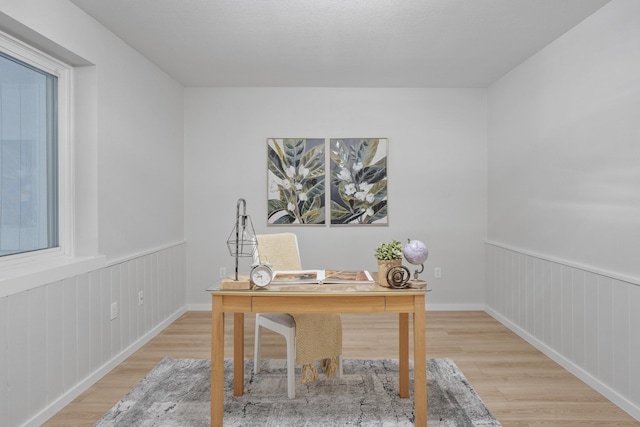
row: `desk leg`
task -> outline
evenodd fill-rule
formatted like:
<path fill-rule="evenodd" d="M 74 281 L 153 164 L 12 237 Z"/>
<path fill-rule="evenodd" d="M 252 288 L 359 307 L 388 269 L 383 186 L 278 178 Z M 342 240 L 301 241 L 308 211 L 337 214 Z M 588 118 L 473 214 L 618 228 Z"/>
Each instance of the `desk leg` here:
<path fill-rule="evenodd" d="M 211 336 L 211 402 L 210 417 L 211 421 L 210 425 L 213 427 L 220 427 L 223 425 L 224 405 L 224 315 L 222 311 L 222 296 L 212 296 L 212 313 Z"/>
<path fill-rule="evenodd" d="M 414 391 L 415 427 L 427 427 L 427 380 L 426 357 L 426 327 L 425 300 L 425 296 L 416 296 L 414 300 L 414 322 L 413 326 L 414 330 Z"/>
<path fill-rule="evenodd" d="M 235 313 L 234 316 L 234 396 L 243 396 L 244 378 L 244 313 Z"/>
<path fill-rule="evenodd" d="M 410 398 L 409 385 L 409 313 L 400 313 L 399 316 L 399 397 L 404 398 Z"/>

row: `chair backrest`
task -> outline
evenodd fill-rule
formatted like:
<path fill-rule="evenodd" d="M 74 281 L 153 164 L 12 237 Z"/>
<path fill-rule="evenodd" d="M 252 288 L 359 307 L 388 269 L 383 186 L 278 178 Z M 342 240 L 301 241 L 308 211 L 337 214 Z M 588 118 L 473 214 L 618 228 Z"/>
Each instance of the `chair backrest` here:
<path fill-rule="evenodd" d="M 301 263 L 297 240 L 297 236 L 293 233 L 276 233 L 274 234 L 265 234 L 256 236 L 258 244 L 257 252 L 256 256 L 262 261 L 265 260 L 272 264 L 274 270 L 302 270 Z"/>

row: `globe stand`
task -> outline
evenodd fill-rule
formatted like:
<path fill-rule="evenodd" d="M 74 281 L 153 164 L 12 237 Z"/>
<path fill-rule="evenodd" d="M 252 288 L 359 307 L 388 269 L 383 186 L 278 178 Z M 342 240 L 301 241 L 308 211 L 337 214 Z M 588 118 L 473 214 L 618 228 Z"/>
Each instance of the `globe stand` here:
<path fill-rule="evenodd" d="M 412 279 L 408 282 L 408 286 L 409 288 L 418 289 L 424 289 L 426 286 L 426 281 L 417 279 Z"/>
<path fill-rule="evenodd" d="M 413 279 L 409 280 L 408 285 L 409 288 L 420 289 L 424 289 L 426 286 L 426 281 L 422 280 L 418 278 L 418 275 L 424 271 L 424 264 L 420 264 L 420 268 L 419 270 L 415 270 Z"/>

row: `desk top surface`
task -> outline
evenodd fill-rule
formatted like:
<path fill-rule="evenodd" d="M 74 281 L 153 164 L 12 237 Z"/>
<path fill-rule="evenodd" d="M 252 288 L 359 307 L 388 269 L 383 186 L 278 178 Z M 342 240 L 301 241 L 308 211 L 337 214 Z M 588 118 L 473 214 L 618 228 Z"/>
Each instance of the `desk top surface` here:
<path fill-rule="evenodd" d="M 427 290 L 410 288 L 397 289 L 381 286 L 376 283 L 342 284 L 270 284 L 267 288 L 259 289 L 220 289 L 220 281 L 205 290 L 216 294 L 227 295 L 260 296 L 294 294 L 332 295 L 341 294 L 346 294 L 353 295 L 354 293 L 361 294 L 390 295 L 398 296 L 401 295 L 408 295 L 425 294 Z"/>

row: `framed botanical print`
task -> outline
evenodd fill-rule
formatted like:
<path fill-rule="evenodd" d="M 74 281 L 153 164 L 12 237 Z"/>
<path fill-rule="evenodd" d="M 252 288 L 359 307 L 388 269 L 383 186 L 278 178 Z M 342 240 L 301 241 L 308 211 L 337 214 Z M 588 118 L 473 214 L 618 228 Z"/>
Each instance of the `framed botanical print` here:
<path fill-rule="evenodd" d="M 339 139 L 330 139 L 330 225 L 388 225 L 387 186 L 387 158 L 388 140 L 384 138 L 343 138 Z"/>
<path fill-rule="evenodd" d="M 268 196 L 267 225 L 325 225 L 325 140 L 318 138 L 270 138 L 267 142 L 267 187 Z"/>

